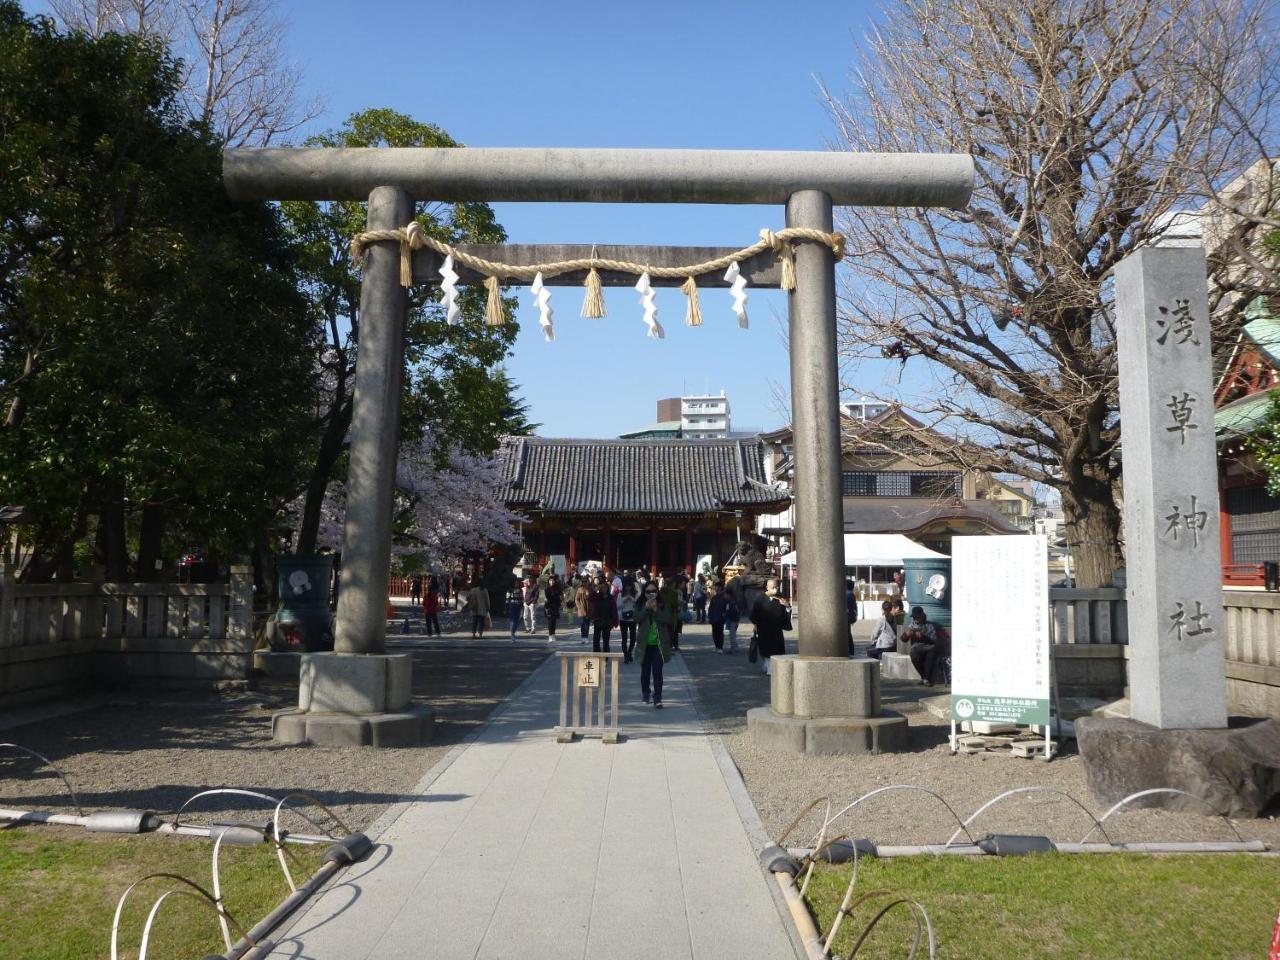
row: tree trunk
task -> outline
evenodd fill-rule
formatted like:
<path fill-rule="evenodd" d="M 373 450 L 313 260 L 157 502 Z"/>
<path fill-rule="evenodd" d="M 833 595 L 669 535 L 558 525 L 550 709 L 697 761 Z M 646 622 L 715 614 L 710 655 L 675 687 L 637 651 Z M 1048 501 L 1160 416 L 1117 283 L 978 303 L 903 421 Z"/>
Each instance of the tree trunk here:
<path fill-rule="evenodd" d="M 1106 471 L 1101 465 L 1086 462 L 1079 477 L 1061 491 L 1067 542 L 1071 555 L 1076 586 L 1083 588 L 1105 587 L 1111 585 L 1114 572 L 1124 563 L 1120 546 L 1121 516 L 1110 480 L 1099 476 Z"/>
<path fill-rule="evenodd" d="M 128 579 L 128 553 L 127 549 L 125 513 L 123 502 L 117 497 L 111 497 L 100 507 L 98 533 L 101 556 L 105 569 L 106 582 L 122 582 Z"/>
<path fill-rule="evenodd" d="M 161 549 L 166 518 L 164 508 L 161 504 L 145 503 L 143 507 L 136 574 L 138 582 L 154 582 L 158 580 L 157 561 L 161 560 Z"/>
<path fill-rule="evenodd" d="M 345 439 L 349 430 L 352 416 L 351 396 L 345 393 L 343 400 L 334 406 L 328 421 L 307 486 L 302 519 L 294 550 L 299 554 L 315 554 L 324 498 L 334 467 L 341 456 Z"/>

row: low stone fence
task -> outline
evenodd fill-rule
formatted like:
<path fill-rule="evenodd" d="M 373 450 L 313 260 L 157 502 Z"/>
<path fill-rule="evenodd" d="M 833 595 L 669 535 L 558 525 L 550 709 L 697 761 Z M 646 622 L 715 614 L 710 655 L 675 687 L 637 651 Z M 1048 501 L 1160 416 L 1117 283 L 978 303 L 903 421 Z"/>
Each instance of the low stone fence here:
<path fill-rule="evenodd" d="M 0 707 L 56 696 L 92 685 L 114 685 L 143 679 L 184 684 L 248 678 L 252 667 L 252 580 L 250 567 L 233 566 L 229 584 L 92 583 L 17 584 L 12 569 L 0 570 Z"/>
<path fill-rule="evenodd" d="M 1050 589 L 1052 646 L 1060 697 L 1119 697 L 1125 694 L 1128 684 L 1127 608 L 1123 589 Z M 1234 714 L 1280 717 L 1280 594 L 1227 590 L 1223 592 L 1222 635 L 1229 710 Z"/>

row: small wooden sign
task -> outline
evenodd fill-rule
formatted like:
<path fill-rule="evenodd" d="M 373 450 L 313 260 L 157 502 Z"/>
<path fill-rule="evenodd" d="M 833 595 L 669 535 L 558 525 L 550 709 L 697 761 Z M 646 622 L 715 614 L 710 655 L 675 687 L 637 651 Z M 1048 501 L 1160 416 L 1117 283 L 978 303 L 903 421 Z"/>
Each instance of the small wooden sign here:
<path fill-rule="evenodd" d="M 576 659 L 575 666 L 575 684 L 579 687 L 600 687 L 600 674 L 602 667 L 602 661 L 592 657 L 581 657 Z"/>

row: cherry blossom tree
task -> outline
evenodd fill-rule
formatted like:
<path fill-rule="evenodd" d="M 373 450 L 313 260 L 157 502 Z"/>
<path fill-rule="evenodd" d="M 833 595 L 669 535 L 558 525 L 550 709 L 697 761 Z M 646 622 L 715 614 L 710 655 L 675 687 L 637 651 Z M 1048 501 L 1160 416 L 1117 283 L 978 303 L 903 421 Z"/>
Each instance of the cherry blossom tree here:
<path fill-rule="evenodd" d="M 430 435 L 401 445 L 397 465 L 393 557 L 401 562 L 413 556 L 423 568 L 443 570 L 449 562 L 469 554 L 486 553 L 492 546 L 518 543 L 524 517 L 509 509 L 497 494 L 502 482 L 501 467 L 496 457 L 469 453 L 456 444 L 438 445 Z M 322 503 L 316 545 L 341 550 L 346 503 L 345 484 L 330 484 Z M 292 525 L 296 528 L 302 519 L 302 496 L 287 511 Z"/>

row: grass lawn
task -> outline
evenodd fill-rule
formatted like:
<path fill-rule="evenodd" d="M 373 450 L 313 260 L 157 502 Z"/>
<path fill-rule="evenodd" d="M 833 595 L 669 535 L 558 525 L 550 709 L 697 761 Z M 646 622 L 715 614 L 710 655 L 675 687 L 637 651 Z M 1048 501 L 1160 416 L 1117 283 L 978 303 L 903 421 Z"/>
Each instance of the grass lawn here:
<path fill-rule="evenodd" d="M 126 837 L 88 834 L 79 828 L 53 828 L 40 826 L 0 831 L 0 957 L 28 960 L 84 960 L 110 957 L 110 927 L 118 899 L 131 882 L 147 874 L 164 871 L 187 877 L 212 894 L 211 859 L 213 845 L 210 841 L 152 834 Z M 224 846 L 220 852 L 222 891 L 228 912 L 248 930 L 290 893 L 270 845 L 251 848 Z M 153 927 L 148 959 L 160 960 L 197 957 L 224 951 L 216 915 L 207 907 L 183 896 L 167 898 Z M 162 877 L 142 883 L 130 896 L 121 925 L 121 956 L 136 959 L 145 920 L 156 898 L 167 890 L 186 886 Z M 324 847 L 289 846 L 303 864 L 292 869 L 299 885 L 319 864 Z"/>
<path fill-rule="evenodd" d="M 1176 856 L 1043 854 L 1019 858 L 945 856 L 863 860 L 854 894 L 887 888 L 920 901 L 927 910 L 935 928 L 939 957 L 961 960 L 1008 960 L 1014 958 L 1089 960 L 1256 960 L 1266 957 L 1280 899 L 1280 859 L 1243 855 L 1188 855 Z M 826 934 L 843 898 L 852 866 L 825 866 L 815 873 L 806 895 L 822 936 Z M 916 927 L 903 907 L 897 907 L 878 925 L 859 952 L 859 957 L 905 957 Z M 864 905 L 844 921 L 834 951 L 846 957 L 862 928 L 890 899 Z M 922 942 L 920 957 L 928 956 Z"/>

